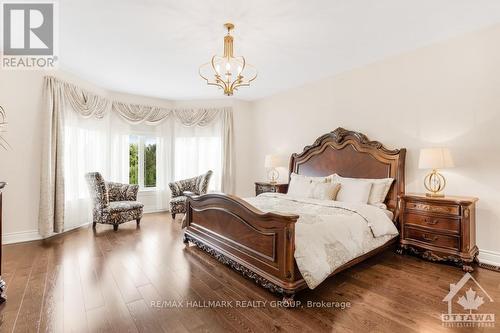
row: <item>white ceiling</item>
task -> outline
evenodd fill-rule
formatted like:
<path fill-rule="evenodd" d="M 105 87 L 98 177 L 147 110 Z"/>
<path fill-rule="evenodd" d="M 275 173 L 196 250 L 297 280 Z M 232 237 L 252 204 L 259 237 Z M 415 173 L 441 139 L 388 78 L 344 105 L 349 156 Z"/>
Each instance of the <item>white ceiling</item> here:
<path fill-rule="evenodd" d="M 223 24 L 229 20 L 235 23 L 235 53 L 246 57 L 247 61 L 259 69 L 259 77 L 251 87 L 241 89 L 234 97 L 250 100 L 260 98 L 390 56 L 486 26 L 500 22 L 500 1 L 496 0 L 234 0 L 145 0 L 60 0 L 60 59 L 62 68 L 105 88 L 130 93 L 173 99 L 191 99 L 222 98 L 222 92 L 213 87 L 207 87 L 197 73 L 199 65 L 208 61 L 213 54 L 222 52 Z"/>

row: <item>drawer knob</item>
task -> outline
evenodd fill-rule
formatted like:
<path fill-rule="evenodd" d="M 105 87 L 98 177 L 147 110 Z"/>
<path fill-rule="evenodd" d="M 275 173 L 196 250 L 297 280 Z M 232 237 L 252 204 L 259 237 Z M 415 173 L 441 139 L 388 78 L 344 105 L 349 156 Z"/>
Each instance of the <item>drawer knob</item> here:
<path fill-rule="evenodd" d="M 438 239 L 438 236 L 435 236 L 435 235 L 431 237 L 425 234 L 424 235 L 423 233 L 422 238 L 425 240 L 434 242 L 435 241 Z"/>
<path fill-rule="evenodd" d="M 435 225 L 440 221 L 436 219 L 431 220 L 429 219 L 425 219 L 425 222 L 430 225 Z"/>

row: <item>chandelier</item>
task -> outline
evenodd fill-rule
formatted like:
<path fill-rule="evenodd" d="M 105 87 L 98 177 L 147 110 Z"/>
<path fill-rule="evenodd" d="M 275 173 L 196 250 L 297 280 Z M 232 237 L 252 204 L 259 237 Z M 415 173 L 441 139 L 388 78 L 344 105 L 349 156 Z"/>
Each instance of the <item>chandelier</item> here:
<path fill-rule="evenodd" d="M 199 71 L 199 75 L 206 81 L 208 85 L 213 85 L 223 89 L 225 95 L 230 96 L 240 87 L 245 86 L 249 86 L 251 82 L 255 80 L 257 76 L 257 71 L 254 67 L 247 63 L 243 56 L 235 57 L 233 53 L 233 36 L 231 36 L 231 31 L 235 26 L 231 23 L 227 23 L 223 25 L 227 30 L 227 34 L 224 38 L 224 52 L 223 56 L 214 55 L 211 60 L 211 61 L 200 66 Z"/>

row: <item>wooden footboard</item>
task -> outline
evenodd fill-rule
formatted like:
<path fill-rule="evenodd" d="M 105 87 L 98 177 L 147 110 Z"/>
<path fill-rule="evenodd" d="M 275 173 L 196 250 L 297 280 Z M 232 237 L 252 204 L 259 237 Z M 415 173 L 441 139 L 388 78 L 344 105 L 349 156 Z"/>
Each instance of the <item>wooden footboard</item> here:
<path fill-rule="evenodd" d="M 300 216 L 274 213 L 264 213 L 238 197 L 224 194 L 209 194 L 198 196 L 188 194 L 187 204 L 186 226 L 184 238 L 185 242 L 192 242 L 218 259 L 271 291 L 289 296 L 305 286 L 305 282 L 296 268 L 294 257 L 295 223 Z"/>

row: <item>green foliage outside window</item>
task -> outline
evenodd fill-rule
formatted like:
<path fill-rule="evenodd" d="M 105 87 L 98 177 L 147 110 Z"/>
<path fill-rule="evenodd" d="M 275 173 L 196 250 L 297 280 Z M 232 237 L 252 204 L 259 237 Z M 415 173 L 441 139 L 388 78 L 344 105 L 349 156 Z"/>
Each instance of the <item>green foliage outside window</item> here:
<path fill-rule="evenodd" d="M 138 144 L 136 143 L 132 143 L 130 144 L 129 155 L 129 159 L 130 163 L 129 168 L 129 183 L 132 184 L 138 184 L 138 177 L 139 173 L 138 166 Z"/>
<path fill-rule="evenodd" d="M 131 137 L 131 142 L 129 146 L 129 184 L 138 184 L 145 187 L 156 187 L 156 144 L 154 140 L 145 140 L 144 146 L 144 163 L 143 176 L 144 184 L 139 184 L 139 171 L 142 167 L 140 169 L 139 162 L 139 145 L 142 140 L 135 136 Z"/>
<path fill-rule="evenodd" d="M 144 167 L 145 165 L 144 176 L 144 187 L 156 187 L 156 144 L 149 144 L 144 147 L 145 148 L 144 155 L 145 160 Z"/>

